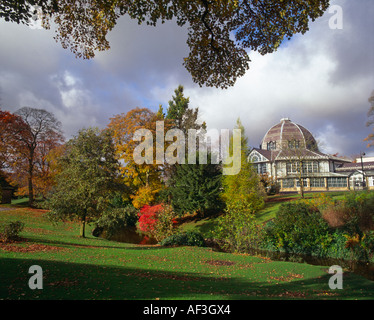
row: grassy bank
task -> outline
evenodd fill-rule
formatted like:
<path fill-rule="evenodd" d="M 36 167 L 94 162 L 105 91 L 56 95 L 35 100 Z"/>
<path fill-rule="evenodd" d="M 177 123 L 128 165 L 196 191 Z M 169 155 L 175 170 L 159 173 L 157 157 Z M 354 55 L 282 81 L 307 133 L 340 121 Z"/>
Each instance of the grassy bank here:
<path fill-rule="evenodd" d="M 266 199 L 265 206 L 263 209 L 256 213 L 256 218 L 259 224 L 265 223 L 270 220 L 275 218 L 277 212 L 282 203 L 290 201 L 295 201 L 300 200 L 300 195 L 296 193 L 291 194 L 286 194 L 270 196 Z M 204 219 L 195 219 L 192 217 L 189 221 L 189 219 L 181 225 L 180 230 L 183 231 L 195 230 L 201 232 L 204 236 L 208 238 L 212 235 L 211 233 L 216 225 L 216 217 L 208 217 Z M 332 192 L 328 194 L 335 200 L 342 199 L 347 192 Z M 317 193 L 305 193 L 305 199 L 310 199 L 317 196 Z"/>
<path fill-rule="evenodd" d="M 316 266 L 287 262 L 272 261 L 267 258 L 216 252 L 209 248 L 186 247 L 168 248 L 157 246 L 144 246 L 114 242 L 91 237 L 84 239 L 79 238 L 79 225 L 73 222 L 60 224 L 54 227 L 45 217 L 45 211 L 26 208 L 9 208 L 5 211 L 0 211 L 0 222 L 21 220 L 26 225 L 21 235 L 26 241 L 9 244 L 0 243 L 0 268 L 2 272 L 2 280 L 0 284 L 0 299 L 192 299 L 374 299 L 374 282 L 354 274 L 344 273 L 344 290 L 331 290 L 327 284 L 331 275 L 327 273 L 328 266 Z M 31 276 L 28 272 L 29 267 L 36 264 L 43 268 L 43 290 L 30 290 L 27 282 Z"/>

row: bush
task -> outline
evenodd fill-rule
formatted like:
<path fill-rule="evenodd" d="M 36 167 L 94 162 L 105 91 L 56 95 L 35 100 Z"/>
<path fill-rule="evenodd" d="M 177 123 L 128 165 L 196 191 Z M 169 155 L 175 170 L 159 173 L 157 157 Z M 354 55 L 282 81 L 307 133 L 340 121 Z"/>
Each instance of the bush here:
<path fill-rule="evenodd" d="M 140 232 L 154 238 L 158 241 L 160 241 L 170 236 L 175 233 L 176 216 L 171 206 L 163 204 L 157 204 L 159 205 L 149 206 L 147 205 L 142 208 L 139 213 L 139 219 L 138 228 Z"/>
<path fill-rule="evenodd" d="M 374 253 L 374 232 L 370 231 L 363 231 L 360 226 L 363 221 L 367 221 L 368 211 L 370 204 L 365 204 L 361 202 L 366 196 L 359 198 L 349 193 L 343 201 L 334 204 L 328 203 L 324 206 L 319 206 L 323 211 L 323 217 L 315 204 L 303 202 L 289 203 L 281 205 L 276 217 L 273 221 L 268 223 L 264 229 L 264 240 L 263 244 L 264 248 L 274 251 L 282 251 L 295 254 L 302 254 L 346 260 L 365 261 L 369 261 L 373 259 Z"/>
<path fill-rule="evenodd" d="M 104 213 L 95 223 L 96 226 L 92 233 L 95 236 L 99 236 L 103 232 L 105 232 L 105 237 L 109 239 L 111 237 L 115 234 L 122 229 L 126 227 L 134 227 L 138 219 L 138 210 L 131 206 L 128 206 L 124 208 L 113 208 Z"/>
<path fill-rule="evenodd" d="M 226 250 L 230 250 L 238 252 L 247 252 L 252 249 L 258 248 L 262 240 L 262 234 L 261 227 L 256 222 L 255 215 L 247 210 L 243 210 L 241 207 L 229 206 L 225 213 L 218 218 L 216 227 L 214 233 L 215 238 L 223 242 L 222 245 Z"/>
<path fill-rule="evenodd" d="M 272 224 L 265 229 L 265 237 L 267 241 L 267 246 L 272 246 L 282 251 L 299 254 L 310 254 L 319 256 L 323 255 L 330 245 L 332 241 L 332 237 L 329 231 L 329 226 L 322 217 L 321 213 L 312 206 L 301 202 L 296 203 L 286 203 L 281 205 Z"/>
<path fill-rule="evenodd" d="M 205 245 L 205 241 L 201 233 L 194 231 L 187 231 L 187 232 L 179 234 L 175 234 L 168 237 L 161 241 L 161 246 L 193 246 L 204 247 Z"/>
<path fill-rule="evenodd" d="M 20 239 L 19 234 L 23 229 L 25 224 L 20 221 L 14 221 L 16 222 L 11 222 L 3 224 L 0 228 L 0 240 L 6 242 L 19 240 Z"/>
<path fill-rule="evenodd" d="M 361 236 L 365 233 L 371 230 L 374 230 L 374 192 L 351 192 L 345 195 L 344 199 L 335 203 L 331 203 L 322 209 L 323 216 L 330 226 L 336 228 L 341 228 L 351 235 L 358 234 Z"/>

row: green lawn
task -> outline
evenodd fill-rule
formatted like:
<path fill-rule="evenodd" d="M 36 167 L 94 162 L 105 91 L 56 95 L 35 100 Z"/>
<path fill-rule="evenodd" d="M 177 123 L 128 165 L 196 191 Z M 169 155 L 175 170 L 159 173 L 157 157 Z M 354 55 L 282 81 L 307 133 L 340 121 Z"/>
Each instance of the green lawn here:
<path fill-rule="evenodd" d="M 20 220 L 26 224 L 21 236 L 28 240 L 20 243 L 6 244 L 0 243 L 0 268 L 1 272 L 0 291 L 0 299 L 185 299 L 189 300 L 202 299 L 374 299 L 374 282 L 354 274 L 344 273 L 344 290 L 331 290 L 328 285 L 330 276 L 327 272 L 328 266 L 316 266 L 287 262 L 272 261 L 264 257 L 215 252 L 210 248 L 187 247 L 165 248 L 158 246 L 145 246 L 113 242 L 89 236 L 85 239 L 78 238 L 79 225 L 75 223 L 62 223 L 54 226 L 46 219 L 44 211 L 25 208 L 18 208 L 0 212 L 0 222 Z M 29 266 L 36 264 L 43 268 L 43 290 L 31 290 L 28 286 L 28 281 L 31 276 L 28 272 Z"/>

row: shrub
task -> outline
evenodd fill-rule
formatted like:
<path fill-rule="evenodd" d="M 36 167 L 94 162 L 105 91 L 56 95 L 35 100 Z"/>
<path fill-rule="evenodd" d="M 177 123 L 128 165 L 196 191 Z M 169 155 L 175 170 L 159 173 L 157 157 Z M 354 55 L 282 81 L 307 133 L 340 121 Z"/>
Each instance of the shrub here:
<path fill-rule="evenodd" d="M 363 192 L 359 193 L 355 192 L 351 192 L 345 195 L 344 199 L 335 203 L 331 203 L 325 207 L 322 211 L 324 219 L 328 222 L 331 227 L 338 228 L 342 228 L 351 235 L 358 234 L 361 236 L 366 232 L 374 229 L 374 193 L 370 192 Z"/>
<path fill-rule="evenodd" d="M 333 204 L 326 207 L 322 212 L 323 217 L 325 221 L 329 224 L 330 227 L 335 228 L 340 228 L 346 225 L 349 220 L 349 210 L 345 205 L 343 202 L 338 202 L 340 203 Z"/>
<path fill-rule="evenodd" d="M 19 234 L 23 229 L 25 224 L 20 221 L 14 221 L 16 222 L 11 222 L 3 224 L 0 228 L 0 240 L 6 242 L 19 240 L 20 239 Z"/>
<path fill-rule="evenodd" d="M 314 196 L 310 199 L 303 199 L 299 200 L 299 202 L 304 203 L 313 207 L 321 212 L 321 210 L 325 209 L 325 208 L 334 204 L 334 201 L 332 196 L 333 195 L 324 193 L 320 193 L 315 196 Z"/>
<path fill-rule="evenodd" d="M 105 237 L 109 239 L 111 237 L 116 233 L 122 229 L 126 227 L 134 227 L 138 219 L 138 210 L 131 206 L 128 206 L 124 208 L 113 208 L 105 212 L 95 223 L 96 227 L 93 231 L 93 236 L 98 236 L 105 231 Z"/>
<path fill-rule="evenodd" d="M 188 231 L 184 233 L 176 234 L 172 235 L 162 240 L 160 244 L 163 246 L 193 246 L 204 247 L 205 245 L 205 241 L 201 233 L 194 231 Z"/>
<path fill-rule="evenodd" d="M 157 204 L 159 205 L 149 206 L 147 205 L 142 208 L 139 213 L 139 219 L 138 228 L 140 232 L 145 234 L 154 238 L 158 241 L 160 241 L 171 235 L 175 233 L 176 216 L 171 206 L 163 204 Z"/>
<path fill-rule="evenodd" d="M 247 210 L 243 210 L 241 207 L 229 206 L 224 214 L 218 218 L 216 227 L 214 231 L 214 235 L 217 239 L 223 241 L 222 245 L 225 249 L 240 252 L 246 252 L 259 246 L 262 236 L 261 227 L 256 222 L 254 214 Z"/>
<path fill-rule="evenodd" d="M 322 217 L 320 212 L 310 205 L 300 202 L 295 203 L 286 203 L 281 205 L 272 225 L 268 226 L 266 229 L 266 235 L 267 241 L 280 251 L 284 251 L 292 253 L 307 254 L 311 254 L 321 256 L 328 248 L 332 240 L 328 225 Z"/>
<path fill-rule="evenodd" d="M 157 214 L 162 210 L 162 204 L 157 205 L 153 206 L 146 205 L 141 208 L 139 214 L 138 212 L 139 219 L 138 224 L 138 228 L 141 232 L 145 234 L 149 234 L 153 233 L 155 226 L 157 218 Z"/>

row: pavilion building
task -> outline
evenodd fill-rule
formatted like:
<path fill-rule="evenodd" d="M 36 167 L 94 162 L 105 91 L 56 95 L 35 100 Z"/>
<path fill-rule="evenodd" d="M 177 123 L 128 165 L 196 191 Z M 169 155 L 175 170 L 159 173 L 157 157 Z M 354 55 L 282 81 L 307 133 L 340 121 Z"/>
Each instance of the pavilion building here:
<path fill-rule="evenodd" d="M 363 159 L 362 164 L 360 158 L 354 162 L 344 158 L 322 153 L 319 149 L 316 141 L 312 134 L 304 127 L 291 121 L 289 118 L 282 118 L 279 123 L 271 127 L 266 133 L 260 144 L 259 148 L 253 148 L 248 155 L 248 160 L 251 161 L 260 175 L 265 175 L 278 183 L 281 192 L 299 192 L 302 187 L 306 191 L 351 190 L 366 187 L 374 190 L 374 159 Z"/>

